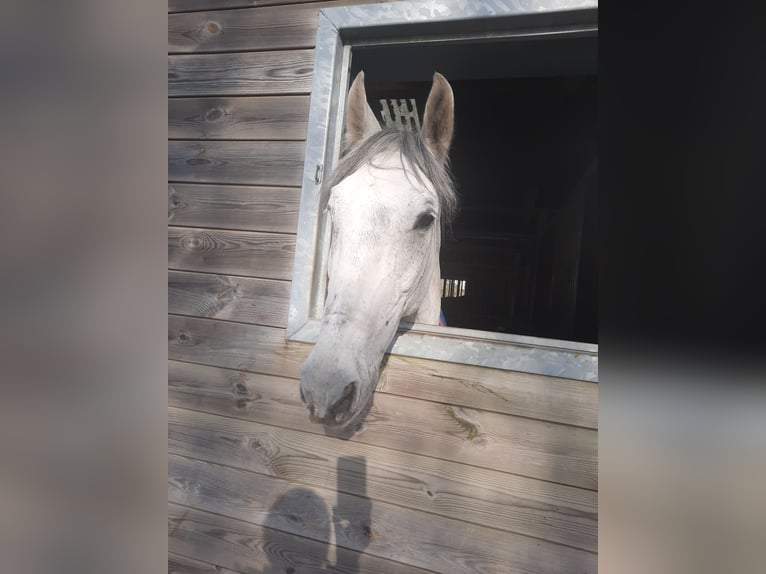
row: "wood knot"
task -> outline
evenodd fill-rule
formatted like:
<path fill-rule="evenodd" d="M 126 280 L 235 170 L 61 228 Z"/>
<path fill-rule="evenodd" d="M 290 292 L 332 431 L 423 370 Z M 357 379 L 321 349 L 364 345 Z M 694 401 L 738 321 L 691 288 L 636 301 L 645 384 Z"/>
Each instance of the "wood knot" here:
<path fill-rule="evenodd" d="M 364 525 L 362 529 L 364 536 L 368 538 L 372 538 L 373 534 L 371 529 L 369 525 Z"/>
<path fill-rule="evenodd" d="M 193 251 L 205 251 L 213 249 L 214 245 L 214 242 L 210 236 L 204 233 L 196 233 L 192 232 L 182 237 L 181 242 L 181 247 L 186 250 Z"/>
<path fill-rule="evenodd" d="M 481 424 L 473 411 L 455 406 L 448 406 L 446 410 L 450 417 L 459 425 L 466 435 L 466 439 L 470 442 L 474 442 L 478 444 L 484 444 L 486 441 Z"/>
<path fill-rule="evenodd" d="M 190 340 L 190 336 L 186 332 L 182 331 L 180 332 L 179 332 L 177 336 L 177 340 L 182 343 L 186 343 Z"/>
<path fill-rule="evenodd" d="M 181 200 L 177 196 L 177 192 L 172 186 L 168 186 L 168 221 L 172 221 L 175 217 L 175 213 L 177 209 L 181 206 Z"/>
<path fill-rule="evenodd" d="M 247 395 L 247 386 L 242 382 L 237 382 L 234 386 L 234 390 L 237 395 L 243 396 Z"/>
<path fill-rule="evenodd" d="M 247 407 L 249 403 L 260 400 L 263 396 L 250 390 L 245 382 L 244 384 L 241 380 L 232 384 L 232 390 L 238 408 L 243 408 Z"/>
<path fill-rule="evenodd" d="M 239 297 L 239 284 L 234 281 L 230 278 L 219 278 L 216 287 L 211 289 L 210 291 L 215 301 L 215 311 L 219 311 Z"/>
<path fill-rule="evenodd" d="M 205 121 L 215 121 L 219 119 L 224 115 L 224 111 L 219 108 L 214 108 L 206 112 L 205 117 Z"/>
<path fill-rule="evenodd" d="M 221 31 L 221 26 L 216 22 L 208 22 L 207 27 L 208 32 L 212 34 L 216 34 Z"/>

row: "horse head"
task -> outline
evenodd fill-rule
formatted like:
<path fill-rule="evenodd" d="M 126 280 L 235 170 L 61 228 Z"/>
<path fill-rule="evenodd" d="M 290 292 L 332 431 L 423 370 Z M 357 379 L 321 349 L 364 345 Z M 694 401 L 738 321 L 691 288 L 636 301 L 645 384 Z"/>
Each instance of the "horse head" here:
<path fill-rule="evenodd" d="M 395 336 L 401 319 L 437 325 L 440 311 L 440 277 L 439 254 L 442 231 L 453 215 L 456 207 L 456 194 L 449 174 L 447 154 L 452 136 L 454 101 L 451 87 L 443 76 L 436 72 L 426 104 L 420 133 L 394 128 L 382 129 L 367 102 L 362 71 L 351 85 L 346 108 L 345 141 L 347 152 L 322 188 L 320 205 L 327 211 L 331 225 L 326 300 L 317 343 L 301 369 L 300 391 L 312 420 L 331 428 L 346 427 L 368 408 L 377 383 L 384 354 Z"/>

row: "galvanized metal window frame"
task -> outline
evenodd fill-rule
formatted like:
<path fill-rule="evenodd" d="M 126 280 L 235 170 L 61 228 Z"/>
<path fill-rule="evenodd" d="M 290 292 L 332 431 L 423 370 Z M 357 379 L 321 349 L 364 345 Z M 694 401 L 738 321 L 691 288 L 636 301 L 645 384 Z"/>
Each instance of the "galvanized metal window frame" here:
<path fill-rule="evenodd" d="M 313 343 L 317 341 L 325 294 L 325 265 L 329 229 L 324 214 L 319 213 L 318 195 L 323 175 L 331 170 L 339 155 L 345 100 L 348 88 L 351 51 L 356 46 L 382 45 L 419 42 L 457 42 L 498 39 L 526 35 L 593 33 L 597 28 L 597 0 L 497 0 L 477 2 L 470 0 L 426 0 L 322 9 L 319 13 L 299 221 L 287 331 L 288 340 Z M 598 381 L 598 345 L 584 343 L 449 327 L 403 323 L 388 352 L 395 354 L 590 381 Z"/>

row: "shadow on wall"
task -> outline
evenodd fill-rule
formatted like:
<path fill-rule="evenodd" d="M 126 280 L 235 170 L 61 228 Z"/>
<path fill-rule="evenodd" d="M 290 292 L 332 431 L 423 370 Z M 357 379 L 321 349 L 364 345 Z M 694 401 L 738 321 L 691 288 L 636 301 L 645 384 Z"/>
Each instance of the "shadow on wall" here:
<path fill-rule="evenodd" d="M 354 573 L 359 572 L 359 560 L 371 537 L 371 500 L 366 497 L 366 460 L 362 457 L 339 457 L 337 463 L 337 504 L 333 510 L 333 522 L 337 547 L 337 566 L 344 572 Z M 344 492 L 354 492 L 359 494 L 353 496 Z M 356 550 L 347 550 L 352 547 Z"/>
<path fill-rule="evenodd" d="M 354 574 L 359 572 L 359 560 L 371 537 L 371 500 L 366 497 L 366 460 L 362 457 L 339 457 L 337 464 L 337 502 L 331 514 L 322 498 L 309 488 L 297 487 L 287 490 L 271 507 L 264 526 L 268 528 L 265 533 L 263 550 L 271 562 L 262 570 L 262 574 L 296 574 L 321 571 Z M 333 531 L 336 548 L 336 562 L 332 563 L 329 554 Z M 286 535 L 285 531 L 305 538 Z M 344 492 L 353 492 L 358 494 L 350 495 Z"/>

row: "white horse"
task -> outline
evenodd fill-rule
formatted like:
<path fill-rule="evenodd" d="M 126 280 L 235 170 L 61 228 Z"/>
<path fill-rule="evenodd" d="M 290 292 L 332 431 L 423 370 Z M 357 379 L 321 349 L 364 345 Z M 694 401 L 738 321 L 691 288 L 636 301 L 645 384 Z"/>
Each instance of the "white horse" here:
<path fill-rule="evenodd" d="M 448 151 L 453 131 L 454 100 L 451 86 L 441 74 L 435 73 L 426 105 L 420 134 L 394 128 L 382 129 L 367 103 L 363 72 L 359 72 L 352 85 L 347 100 L 345 143 L 347 152 L 323 187 L 320 205 L 327 210 L 331 223 L 331 241 L 329 249 L 327 295 L 318 341 L 301 369 L 300 391 L 312 420 L 332 428 L 345 428 L 370 406 L 385 352 L 395 335 L 401 319 L 428 324 L 438 324 L 441 298 L 439 254 L 442 232 L 455 214 L 457 199 L 448 168 Z"/>

